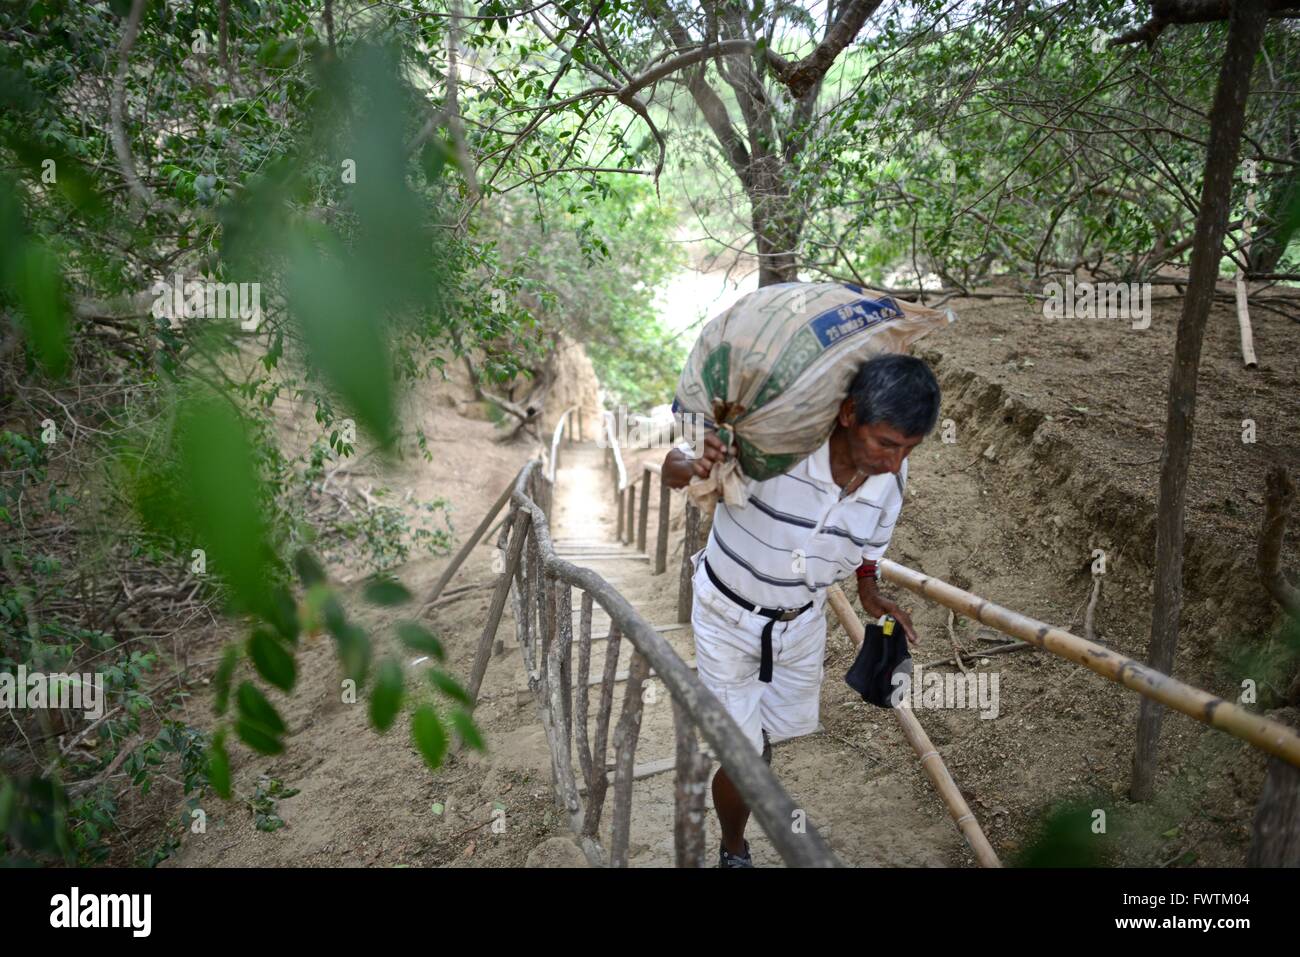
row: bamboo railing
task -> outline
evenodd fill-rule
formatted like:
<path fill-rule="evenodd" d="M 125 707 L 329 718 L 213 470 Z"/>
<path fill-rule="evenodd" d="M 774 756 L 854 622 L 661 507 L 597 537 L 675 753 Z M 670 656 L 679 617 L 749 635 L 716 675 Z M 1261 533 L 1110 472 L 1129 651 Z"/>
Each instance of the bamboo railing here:
<path fill-rule="evenodd" d="M 642 687 L 651 674 L 664 684 L 672 701 L 676 742 L 674 840 L 677 866 L 698 867 L 705 863 L 705 796 L 711 763 L 697 741 L 701 736 L 725 769 L 785 863 L 794 866 L 835 866 L 839 863 L 813 825 L 798 834 L 790 825 L 797 807 L 731 717 L 663 637 L 600 574 L 559 558 L 552 544 L 548 521 L 555 469 L 534 458 L 517 475 L 510 498 L 511 507 L 497 542 L 507 557 L 491 601 L 467 687 L 476 702 L 506 602 L 512 600 L 517 640 L 550 749 L 556 801 L 592 865 L 627 866 L 635 754 L 643 713 Z M 590 682 L 592 613 L 597 604 L 611 619 L 601 679 Z M 630 646 L 622 706 L 610 738 L 619 661 L 625 644 Z M 599 838 L 603 809 L 612 791 L 609 848 Z M 615 750 L 612 788 L 604 764 L 610 741 Z M 574 588 L 580 592 L 577 636 L 573 624 Z M 564 415 L 557 426 L 553 450 L 569 419 Z M 588 726 L 594 704 L 594 735 Z"/>
<path fill-rule="evenodd" d="M 1300 766 L 1300 733 L 1281 723 L 1262 716 L 1189 685 L 1105 647 L 1006 608 L 971 593 L 884 558 L 879 564 L 881 578 L 981 623 L 1081 665 L 1098 674 L 1211 726 L 1216 727 L 1296 766 Z"/>

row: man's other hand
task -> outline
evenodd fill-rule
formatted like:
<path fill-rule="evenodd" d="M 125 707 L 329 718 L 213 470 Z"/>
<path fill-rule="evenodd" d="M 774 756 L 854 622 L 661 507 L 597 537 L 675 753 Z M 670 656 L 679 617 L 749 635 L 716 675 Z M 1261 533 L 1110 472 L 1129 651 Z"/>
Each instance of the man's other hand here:
<path fill-rule="evenodd" d="M 662 469 L 662 479 L 671 488 L 678 489 L 687 486 L 695 475 L 706 479 L 716 464 L 726 459 L 727 451 L 715 433 L 707 433 L 704 438 L 702 451 L 699 457 L 691 458 L 678 449 L 671 450 L 666 457 Z"/>
<path fill-rule="evenodd" d="M 859 596 L 864 612 L 874 620 L 887 613 L 895 618 L 903 628 L 909 644 L 915 646 L 919 645 L 919 638 L 908 613 L 896 603 L 880 595 L 876 588 L 875 582 L 868 578 L 859 579 Z"/>

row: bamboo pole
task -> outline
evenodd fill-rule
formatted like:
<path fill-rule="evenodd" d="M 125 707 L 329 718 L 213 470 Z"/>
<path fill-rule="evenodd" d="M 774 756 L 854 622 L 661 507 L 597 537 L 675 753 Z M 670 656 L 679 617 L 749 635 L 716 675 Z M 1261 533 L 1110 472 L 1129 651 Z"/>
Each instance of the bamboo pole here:
<path fill-rule="evenodd" d="M 1002 867 L 1001 863 L 960 791 L 937 750 L 913 713 L 905 696 L 903 706 L 895 706 L 891 710 L 908 742 L 919 757 L 922 768 L 941 798 L 959 830 L 983 867 Z M 860 648 L 865 639 L 865 628 L 837 584 L 828 587 L 828 601 L 855 648 Z"/>
<path fill-rule="evenodd" d="M 940 580 L 922 574 L 884 558 L 879 563 L 881 577 L 970 618 L 1084 666 L 1098 674 L 1209 725 L 1225 731 L 1300 768 L 1300 734 L 1285 725 L 1253 713 L 1095 643 L 1010 610 Z"/>
<path fill-rule="evenodd" d="M 1238 267 L 1235 277 L 1236 302 L 1243 364 L 1249 368 L 1257 367 L 1258 363 L 1253 344 L 1253 334 L 1248 303 L 1248 289 L 1244 270 Z M 1242 226 L 1243 239 L 1242 248 L 1242 257 L 1249 264 L 1252 229 L 1250 215 L 1243 217 Z M 1254 213 L 1253 191 L 1248 198 L 1249 212 Z"/>

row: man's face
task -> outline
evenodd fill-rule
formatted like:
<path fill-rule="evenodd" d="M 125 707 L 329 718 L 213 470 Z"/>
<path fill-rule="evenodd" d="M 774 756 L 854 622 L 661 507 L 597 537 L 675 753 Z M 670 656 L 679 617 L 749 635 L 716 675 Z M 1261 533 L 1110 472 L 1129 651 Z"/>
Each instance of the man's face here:
<path fill-rule="evenodd" d="M 922 441 L 925 436 L 907 436 L 885 421 L 861 425 L 857 423 L 852 401 L 847 399 L 842 406 L 839 418 L 840 424 L 845 427 L 850 454 L 855 468 L 867 475 L 887 473 L 896 474 L 912 449 Z"/>

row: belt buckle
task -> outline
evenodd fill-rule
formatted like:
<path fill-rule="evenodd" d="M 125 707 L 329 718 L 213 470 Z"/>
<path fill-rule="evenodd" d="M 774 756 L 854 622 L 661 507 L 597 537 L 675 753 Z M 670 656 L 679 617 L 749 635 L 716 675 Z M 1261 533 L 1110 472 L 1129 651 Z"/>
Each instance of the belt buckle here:
<path fill-rule="evenodd" d="M 779 620 L 783 622 L 791 621 L 798 617 L 801 612 L 796 609 L 784 609 Z"/>

